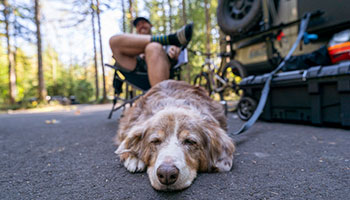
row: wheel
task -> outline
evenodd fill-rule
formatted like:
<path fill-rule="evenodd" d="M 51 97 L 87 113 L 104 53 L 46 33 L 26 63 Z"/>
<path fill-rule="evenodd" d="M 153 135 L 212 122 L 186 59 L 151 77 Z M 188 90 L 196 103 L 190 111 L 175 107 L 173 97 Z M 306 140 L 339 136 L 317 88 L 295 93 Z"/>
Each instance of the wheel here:
<path fill-rule="evenodd" d="M 217 11 L 217 17 L 218 23 L 222 31 L 227 34 L 232 36 L 246 32 L 256 25 L 258 21 L 260 21 L 262 13 L 261 4 L 261 0 L 219 0 Z"/>
<path fill-rule="evenodd" d="M 197 86 L 201 86 L 202 87 L 207 91 L 208 91 L 208 95 L 212 94 L 210 93 L 212 92 L 210 83 L 208 74 L 204 72 L 201 72 L 201 73 L 195 76 L 194 80 L 193 85 Z"/>
<path fill-rule="evenodd" d="M 220 93 L 220 97 L 222 101 L 225 101 L 227 106 L 227 110 L 230 112 L 234 111 L 236 108 L 237 103 L 241 96 L 243 96 L 243 92 L 239 89 L 238 85 L 243 78 L 247 76 L 247 72 L 239 62 L 235 60 L 233 60 L 228 63 L 225 66 L 222 72 L 222 76 L 221 77 L 227 84 L 224 88 Z M 223 86 L 221 82 L 220 84 L 218 85 Z"/>
<path fill-rule="evenodd" d="M 257 106 L 257 102 L 253 99 L 249 97 L 242 97 L 238 104 L 237 109 L 237 113 L 240 119 L 244 120 L 245 121 L 249 120 L 253 114 Z"/>

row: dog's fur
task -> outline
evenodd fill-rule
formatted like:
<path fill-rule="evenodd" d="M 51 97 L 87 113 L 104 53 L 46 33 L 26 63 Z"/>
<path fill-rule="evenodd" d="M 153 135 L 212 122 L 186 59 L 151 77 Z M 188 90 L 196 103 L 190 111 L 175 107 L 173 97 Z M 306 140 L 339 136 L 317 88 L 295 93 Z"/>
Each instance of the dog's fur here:
<path fill-rule="evenodd" d="M 125 111 L 123 116 L 120 120 L 116 141 L 118 148 L 114 153 L 118 154 L 125 167 L 131 172 L 140 172 L 146 169 L 152 186 L 158 190 L 177 190 L 185 188 L 191 185 L 198 172 L 206 172 L 229 171 L 232 166 L 233 154 L 235 150 L 235 146 L 230 137 L 226 133 L 226 119 L 222 105 L 208 97 L 205 90 L 199 87 L 193 86 L 181 81 L 176 81 L 168 80 L 160 83 L 153 87 L 142 97 L 136 101 L 133 106 Z M 157 169 L 164 163 L 170 164 L 177 167 L 179 174 L 176 182 L 170 185 L 162 184 L 157 177 Z"/>

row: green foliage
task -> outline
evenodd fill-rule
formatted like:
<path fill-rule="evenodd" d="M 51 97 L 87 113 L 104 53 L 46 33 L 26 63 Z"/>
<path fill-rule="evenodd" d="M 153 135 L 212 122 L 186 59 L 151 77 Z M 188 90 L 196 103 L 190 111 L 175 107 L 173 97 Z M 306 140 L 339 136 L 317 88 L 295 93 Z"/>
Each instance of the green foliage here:
<path fill-rule="evenodd" d="M 4 48 L 2 46 L 0 41 L 0 104 L 4 104 L 8 95 L 8 62 L 6 56 L 6 52 Z"/>
<path fill-rule="evenodd" d="M 44 41 L 43 62 L 45 83 L 48 95 L 53 96 L 65 96 L 63 97 L 75 96 L 78 101 L 82 103 L 93 101 L 95 97 L 95 72 L 92 63 L 83 64 L 84 66 L 76 64 L 67 65 L 60 61 L 58 52 L 52 47 Z M 155 34 L 169 33 L 170 27 L 175 31 L 184 25 L 183 10 L 182 0 L 144 0 L 142 5 L 141 0 L 133 0 L 133 18 L 142 11 L 142 15 L 145 16 L 144 11 L 148 13 L 153 26 L 152 32 Z M 16 70 L 17 82 L 17 92 L 16 101 L 28 102 L 27 106 L 37 106 L 29 100 L 37 97 L 38 92 L 37 57 L 26 55 L 19 47 L 16 52 L 17 58 Z M 194 22 L 195 25 L 192 40 L 188 48 L 197 51 L 206 52 L 205 46 L 206 42 L 206 30 L 205 9 L 203 0 L 185 0 L 186 4 L 186 12 L 187 22 Z M 0 43 L 0 104 L 8 104 L 8 89 L 9 85 L 8 68 L 5 45 Z M 215 53 L 219 51 L 219 37 L 218 33 L 219 29 L 216 20 L 216 8 L 219 1 L 209 1 L 210 5 L 209 9 L 211 21 L 211 52 Z M 192 81 L 195 75 L 199 73 L 201 66 L 204 61 L 205 57 L 196 55 L 189 53 L 189 68 L 184 68 L 183 73 L 184 78 L 190 77 L 190 80 L 184 79 L 187 81 Z M 113 73 L 106 76 L 107 90 L 109 94 L 113 94 L 112 84 L 111 84 Z M 83 10 L 89 11 L 90 1 L 83 1 L 85 6 Z M 125 10 L 128 10 L 128 1 L 125 0 Z M 101 73 L 99 77 L 100 89 L 102 84 Z M 106 4 L 113 4 L 108 1 L 100 1 Z M 171 13 L 169 13 L 169 2 L 171 2 Z M 127 13 L 127 20 L 132 17 Z M 130 27 L 130 20 L 125 24 Z M 141 9 L 141 5 L 145 6 L 144 10 Z M 73 1 L 78 3 L 76 6 L 82 1 Z M 71 11 L 76 12 L 76 8 Z M 170 22 L 170 15 L 172 19 Z"/>
<path fill-rule="evenodd" d="M 75 65 L 67 68 L 64 64 L 59 61 L 57 52 L 52 47 L 48 47 L 44 52 L 44 62 L 45 80 L 47 91 L 49 96 L 62 96 L 66 97 L 75 96 L 80 103 L 86 103 L 93 100 L 94 93 L 94 89 L 93 85 L 94 81 L 93 76 L 86 76 L 87 69 L 83 66 Z M 17 83 L 17 97 L 16 101 L 21 103 L 21 105 L 16 105 L 10 107 L 12 108 L 25 107 L 27 108 L 40 106 L 31 101 L 37 97 L 38 90 L 37 85 L 37 73 L 36 58 L 31 58 L 25 55 L 21 49 L 17 49 L 17 63 L 16 67 Z M 3 48 L 0 44 L 0 104 L 8 104 L 8 65 L 6 55 Z"/>
<path fill-rule="evenodd" d="M 20 49 L 18 49 L 17 52 L 16 77 L 17 75 L 17 99 L 15 100 L 19 101 L 24 99 L 28 99 L 34 97 L 36 97 L 37 91 L 37 75 L 36 64 L 33 58 L 26 56 L 24 52 Z"/>
<path fill-rule="evenodd" d="M 80 80 L 75 80 L 71 78 L 65 78 L 61 77 L 63 78 L 58 79 L 56 83 L 54 85 L 50 85 L 47 87 L 48 95 L 51 96 L 64 96 L 66 97 L 75 96 L 77 100 L 81 103 L 87 103 L 92 100 L 91 98 L 93 97 L 94 93 L 93 85 L 87 80 L 82 79 Z"/>
<path fill-rule="evenodd" d="M 189 49 L 202 52 L 206 52 L 205 48 L 206 40 L 206 30 L 205 11 L 204 0 L 185 0 L 186 4 L 186 9 L 187 23 L 194 22 L 194 34 L 191 42 L 188 47 Z M 147 10 L 150 15 L 150 19 L 153 25 L 153 34 L 160 34 L 164 30 L 169 30 L 169 27 L 164 27 L 163 21 L 165 17 L 168 23 L 169 21 L 169 13 L 165 16 L 163 16 L 164 10 L 162 10 L 164 6 L 160 5 L 163 3 L 168 3 L 168 1 L 162 0 L 147 0 L 145 4 Z M 209 13 L 210 13 L 212 33 L 218 33 L 210 37 L 212 38 L 211 45 L 211 53 L 219 52 L 219 34 L 218 34 L 219 29 L 217 25 L 216 18 L 216 10 L 218 2 L 216 1 L 209 1 L 210 3 Z M 180 28 L 184 25 L 183 17 L 182 15 L 183 11 L 182 0 L 173 0 L 172 3 L 173 29 L 176 30 Z M 189 72 L 185 68 L 183 73 L 190 73 L 191 81 L 192 81 L 195 75 L 199 73 L 201 66 L 204 61 L 205 57 L 196 55 L 189 53 L 189 64 L 191 67 Z"/>
<path fill-rule="evenodd" d="M 76 84 L 75 91 L 75 96 L 78 101 L 82 103 L 86 103 L 90 101 L 92 96 L 93 96 L 94 92 L 93 85 L 89 82 L 86 80 L 78 80 Z"/>

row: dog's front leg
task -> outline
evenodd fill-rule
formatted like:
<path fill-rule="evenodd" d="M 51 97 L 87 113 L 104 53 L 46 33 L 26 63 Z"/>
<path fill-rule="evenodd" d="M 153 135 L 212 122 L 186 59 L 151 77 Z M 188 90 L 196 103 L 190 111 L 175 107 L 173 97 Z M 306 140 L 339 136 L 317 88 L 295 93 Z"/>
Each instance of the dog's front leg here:
<path fill-rule="evenodd" d="M 128 150 L 122 151 L 121 152 L 121 148 L 119 148 L 114 152 L 118 155 L 119 155 L 121 162 L 123 162 L 124 165 L 127 170 L 133 173 L 137 172 L 141 172 L 145 171 L 146 166 L 145 163 L 130 152 L 126 151 Z"/>
<path fill-rule="evenodd" d="M 134 156 L 130 156 L 124 161 L 124 165 L 127 169 L 129 171 L 133 173 L 136 172 L 142 172 L 144 171 L 146 167 L 144 162 L 136 157 Z"/>

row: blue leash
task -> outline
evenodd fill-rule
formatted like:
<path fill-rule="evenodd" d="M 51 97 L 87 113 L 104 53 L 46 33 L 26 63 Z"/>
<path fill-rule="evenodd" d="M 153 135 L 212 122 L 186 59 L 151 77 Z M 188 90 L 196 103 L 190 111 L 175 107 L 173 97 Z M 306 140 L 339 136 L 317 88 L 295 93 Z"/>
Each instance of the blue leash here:
<path fill-rule="evenodd" d="M 238 135 L 244 132 L 253 126 L 253 125 L 261 114 L 266 103 L 267 98 L 270 90 L 270 87 L 271 81 L 274 75 L 285 65 L 286 61 L 288 61 L 300 42 L 304 35 L 306 31 L 310 18 L 311 14 L 310 13 L 306 13 L 302 19 L 300 26 L 300 30 L 299 31 L 298 36 L 292 47 L 287 55 L 284 59 L 279 65 L 276 69 L 269 73 L 269 75 L 264 85 L 260 99 L 259 103 L 254 113 L 250 119 L 244 124 L 242 126 L 239 130 L 239 131 L 233 133 L 234 135 Z"/>

